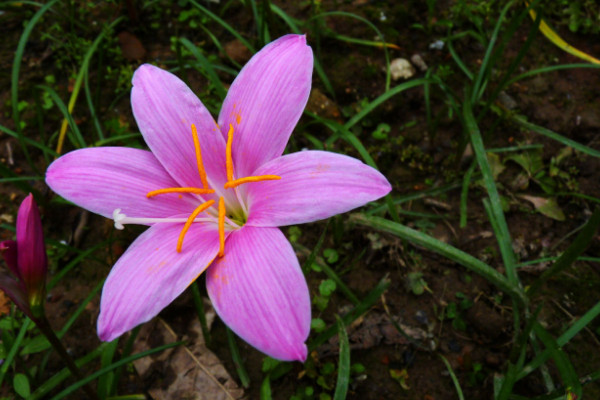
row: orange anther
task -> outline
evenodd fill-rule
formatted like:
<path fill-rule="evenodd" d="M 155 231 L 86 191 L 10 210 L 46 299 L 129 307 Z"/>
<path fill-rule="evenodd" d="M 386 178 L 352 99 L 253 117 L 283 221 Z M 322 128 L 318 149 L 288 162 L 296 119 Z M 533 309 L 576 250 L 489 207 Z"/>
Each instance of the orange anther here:
<path fill-rule="evenodd" d="M 194 220 L 198 215 L 200 213 L 208 208 L 216 202 L 213 200 L 209 200 L 198 207 L 194 210 L 187 220 L 179 236 L 177 244 L 177 249 L 176 247 L 177 252 L 181 252 L 184 237 Z"/>
<path fill-rule="evenodd" d="M 146 196 L 149 198 L 153 197 L 157 195 L 171 193 L 183 193 L 204 194 L 208 194 L 216 192 L 212 189 L 208 189 L 189 187 L 180 187 L 178 188 L 168 188 L 160 189 L 148 192 Z"/>
<path fill-rule="evenodd" d="M 229 130 L 227 135 L 226 154 L 226 164 L 227 180 L 232 182 L 233 178 L 233 171 L 232 150 L 233 132 L 234 132 L 232 124 L 229 124 Z"/>
<path fill-rule="evenodd" d="M 260 176 L 250 176 L 234 180 L 229 181 L 224 184 L 224 189 L 232 188 L 236 187 L 242 184 L 252 182 L 259 182 L 269 180 L 278 180 L 282 177 L 275 175 L 262 175 Z"/>
<path fill-rule="evenodd" d="M 198 170 L 202 184 L 202 188 L 208 189 L 208 185 L 206 173 L 203 164 L 200 145 L 198 137 L 196 128 L 193 123 L 191 126 L 195 149 L 197 165 Z"/>
<path fill-rule="evenodd" d="M 224 198 L 220 196 L 218 207 L 218 219 L 219 241 L 219 251 L 218 256 L 223 258 L 224 253 L 225 239 L 225 235 L 224 226 L 226 210 L 225 207 Z"/>

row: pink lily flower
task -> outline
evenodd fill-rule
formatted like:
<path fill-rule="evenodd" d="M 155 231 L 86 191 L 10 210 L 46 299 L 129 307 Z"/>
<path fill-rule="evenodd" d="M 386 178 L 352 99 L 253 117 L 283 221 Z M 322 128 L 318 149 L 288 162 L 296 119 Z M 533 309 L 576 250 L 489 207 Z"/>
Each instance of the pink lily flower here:
<path fill-rule="evenodd" d="M 131 98 L 134 116 L 151 152 L 137 149 L 109 147 L 76 150 L 58 159 L 47 169 L 46 182 L 56 193 L 82 207 L 114 220 L 118 229 L 129 223 L 151 226 L 126 251 L 109 274 L 102 293 L 98 332 L 101 339 L 109 341 L 156 315 L 180 294 L 202 273 L 206 271 L 207 291 L 219 316 L 237 335 L 267 355 L 282 360 L 305 360 L 307 355 L 306 340 L 310 331 L 311 309 L 308 287 L 292 247 L 278 227 L 320 220 L 347 211 L 384 196 L 391 190 L 389 182 L 376 170 L 351 157 L 323 151 L 305 151 L 282 156 L 287 142 L 308 100 L 313 66 L 312 51 L 302 35 L 287 35 L 267 45 L 248 62 L 230 87 L 216 123 L 201 102 L 183 82 L 171 73 L 147 64 L 138 68 L 134 74 Z"/>
<path fill-rule="evenodd" d="M 47 260 L 40 214 L 32 195 L 30 193 L 20 205 L 16 222 L 17 241 L 9 240 L 0 242 L 0 250 L 12 275 L 6 274 L 0 274 L 0 287 L 23 312 L 33 319 L 43 314 L 43 304 L 46 291 Z"/>

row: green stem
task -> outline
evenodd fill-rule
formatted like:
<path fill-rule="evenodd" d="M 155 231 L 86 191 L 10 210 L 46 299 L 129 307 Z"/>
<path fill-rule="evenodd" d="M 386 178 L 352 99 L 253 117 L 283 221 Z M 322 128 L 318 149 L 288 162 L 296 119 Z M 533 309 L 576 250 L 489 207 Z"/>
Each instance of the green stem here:
<path fill-rule="evenodd" d="M 79 380 L 83 380 L 84 378 L 80 371 L 52 329 L 45 315 L 44 315 L 34 321 L 42 333 L 43 333 L 65 363 L 68 368 L 75 377 Z M 88 383 L 82 388 L 90 399 L 99 400 L 97 395 Z"/>
<path fill-rule="evenodd" d="M 210 331 L 207 324 L 206 315 L 202 298 L 198 287 L 199 283 L 195 282 L 191 287 L 193 298 L 194 303 L 196 310 L 200 323 L 203 335 L 205 344 L 208 347 L 210 347 L 211 341 Z"/>

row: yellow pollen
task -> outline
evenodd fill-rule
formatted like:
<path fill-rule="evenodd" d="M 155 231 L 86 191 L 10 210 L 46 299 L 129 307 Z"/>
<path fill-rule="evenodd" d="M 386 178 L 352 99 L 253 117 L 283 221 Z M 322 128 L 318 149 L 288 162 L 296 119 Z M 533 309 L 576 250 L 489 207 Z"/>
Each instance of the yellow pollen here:
<path fill-rule="evenodd" d="M 218 219 L 219 241 L 219 251 L 218 256 L 223 258 L 224 253 L 225 239 L 225 235 L 224 226 L 226 209 L 225 208 L 224 198 L 220 196 L 218 207 Z"/>
<path fill-rule="evenodd" d="M 190 187 L 180 187 L 178 188 L 168 188 L 160 189 L 148 192 L 146 196 L 149 198 L 153 197 L 157 195 L 171 193 L 183 193 L 204 194 L 208 194 L 216 192 L 211 189 L 198 188 Z"/>
<path fill-rule="evenodd" d="M 191 126 L 194 143 L 198 170 L 202 184 L 202 188 L 208 188 L 207 176 L 203 165 L 200 145 L 198 137 L 196 128 L 193 123 Z"/>
<path fill-rule="evenodd" d="M 229 124 L 229 130 L 227 135 L 226 154 L 226 164 L 227 180 L 232 182 L 233 178 L 233 171 L 232 150 L 233 132 L 234 132 L 232 124 Z"/>
<path fill-rule="evenodd" d="M 282 177 L 275 175 L 263 175 L 259 176 L 250 176 L 234 180 L 229 181 L 224 184 L 224 189 L 233 188 L 245 183 L 255 182 L 259 182 L 269 180 L 280 180 Z"/>
<path fill-rule="evenodd" d="M 177 249 L 176 247 L 177 252 L 181 252 L 184 237 L 194 220 L 198 215 L 200 213 L 208 208 L 216 202 L 214 200 L 210 200 L 201 205 L 195 209 L 189 217 L 184 226 L 179 236 L 177 244 Z"/>

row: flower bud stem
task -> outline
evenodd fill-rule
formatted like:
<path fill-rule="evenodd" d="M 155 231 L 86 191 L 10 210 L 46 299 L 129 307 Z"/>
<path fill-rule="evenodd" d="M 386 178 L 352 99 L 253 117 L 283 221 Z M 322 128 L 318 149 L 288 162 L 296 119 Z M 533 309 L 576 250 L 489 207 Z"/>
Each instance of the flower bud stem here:
<path fill-rule="evenodd" d="M 34 321 L 40 330 L 46 337 L 53 347 L 57 352 L 73 375 L 79 380 L 83 380 L 84 378 L 80 371 L 52 329 L 45 315 L 43 315 L 35 319 Z M 89 399 L 98 400 L 100 399 L 88 383 L 82 387 Z"/>

